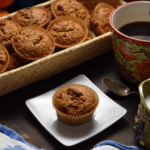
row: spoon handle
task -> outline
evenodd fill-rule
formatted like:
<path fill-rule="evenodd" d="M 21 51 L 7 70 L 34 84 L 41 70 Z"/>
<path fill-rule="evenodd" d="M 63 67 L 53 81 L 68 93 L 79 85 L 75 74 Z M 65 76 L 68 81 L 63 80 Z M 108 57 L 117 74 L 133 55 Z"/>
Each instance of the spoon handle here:
<path fill-rule="evenodd" d="M 139 94 L 139 92 L 137 91 L 131 91 L 130 94 L 134 93 Z"/>

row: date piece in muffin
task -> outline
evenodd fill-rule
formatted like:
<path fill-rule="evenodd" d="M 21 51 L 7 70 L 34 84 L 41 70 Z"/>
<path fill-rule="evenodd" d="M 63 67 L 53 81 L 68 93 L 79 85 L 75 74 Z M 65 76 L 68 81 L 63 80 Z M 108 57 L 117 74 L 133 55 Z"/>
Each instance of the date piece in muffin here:
<path fill-rule="evenodd" d="M 74 125 L 78 125 L 86 122 L 91 118 L 97 106 L 98 106 L 99 100 L 98 96 L 94 90 L 84 85 L 74 84 L 70 85 L 68 85 L 61 88 L 56 91 L 53 96 L 53 105 L 57 113 L 59 118 L 63 121 L 68 124 Z"/>
<path fill-rule="evenodd" d="M 48 9 L 41 7 L 32 7 L 28 8 L 25 8 L 21 10 L 20 10 L 12 17 L 12 21 L 13 20 L 18 23 L 21 27 L 30 26 L 34 25 L 35 26 L 45 27 L 49 22 L 51 18 L 51 13 Z"/>
<path fill-rule="evenodd" d="M 19 59 L 17 54 L 15 53 L 11 53 L 10 56 L 10 60 L 8 65 L 7 70 L 8 71 L 18 68 L 24 65 L 24 62 L 23 62 Z"/>
<path fill-rule="evenodd" d="M 88 33 L 88 31 L 87 27 L 84 22 L 80 19 L 76 17 L 68 16 L 62 16 L 64 17 L 59 17 L 55 19 L 49 24 L 47 29 L 50 34 L 54 37 L 55 41 L 57 47 L 63 48 L 67 48 L 78 44 L 83 42 L 86 37 Z"/>
<path fill-rule="evenodd" d="M 93 31 L 97 36 L 100 35 L 104 34 L 110 31 L 111 31 L 110 22 L 109 24 L 109 19 L 110 13 L 115 9 L 112 6 L 106 3 L 100 3 L 98 4 L 97 4 L 92 14 L 90 22 L 90 27 L 91 31 Z"/>
<path fill-rule="evenodd" d="M 14 22 L 10 20 L 0 20 L 0 44 L 1 44 L 5 47 L 6 47 L 7 50 L 10 51 L 12 50 L 12 44 L 11 39 L 15 33 L 19 30 L 19 26 Z"/>
<path fill-rule="evenodd" d="M 5 72 L 9 63 L 9 54 L 7 50 L 4 46 L 0 45 L 0 73 L 1 73 Z"/>
<path fill-rule="evenodd" d="M 32 61 L 42 58 L 49 55 L 53 53 L 55 47 L 55 43 L 53 38 L 47 31 L 40 27 L 32 26 L 28 26 L 23 28 L 13 36 L 12 41 L 14 49 L 19 56 L 24 60 L 29 62 Z"/>
<path fill-rule="evenodd" d="M 88 14 L 88 11 L 84 5 L 79 2 L 75 0 L 57 0 L 53 2 L 51 6 L 52 14 L 53 12 L 54 17 L 63 16 L 73 16 L 81 18 L 83 20 L 85 20 Z"/>

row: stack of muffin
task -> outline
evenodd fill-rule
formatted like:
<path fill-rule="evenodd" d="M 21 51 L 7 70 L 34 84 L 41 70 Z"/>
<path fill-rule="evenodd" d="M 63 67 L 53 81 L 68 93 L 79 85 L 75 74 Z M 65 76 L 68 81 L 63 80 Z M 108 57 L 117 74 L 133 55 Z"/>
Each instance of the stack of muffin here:
<path fill-rule="evenodd" d="M 25 8 L 16 12 L 16 14 L 9 20 L 0 20 L 0 73 L 14 69 L 15 69 L 26 64 L 42 58 L 52 54 L 52 53 L 56 52 L 56 49 L 62 50 L 84 42 L 93 38 L 93 34 L 88 34 L 92 31 L 97 36 L 105 33 L 110 31 L 109 18 L 110 13 L 114 8 L 108 4 L 104 3 L 99 3 L 90 15 L 88 9 L 84 5 L 79 2 L 75 0 L 57 0 L 52 3 L 50 8 L 40 7 L 35 7 Z"/>

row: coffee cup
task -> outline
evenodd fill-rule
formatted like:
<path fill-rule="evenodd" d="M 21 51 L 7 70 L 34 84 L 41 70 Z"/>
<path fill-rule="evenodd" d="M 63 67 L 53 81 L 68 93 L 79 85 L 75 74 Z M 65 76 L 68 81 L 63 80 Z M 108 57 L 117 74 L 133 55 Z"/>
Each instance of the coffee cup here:
<path fill-rule="evenodd" d="M 133 1 L 135 2 L 130 2 L 122 5 L 118 7 L 113 11 L 112 12 L 109 19 L 112 30 L 112 40 L 114 56 L 115 56 L 119 71 L 122 76 L 127 80 L 133 83 L 139 83 L 149 78 L 150 78 L 150 28 L 150 2 L 148 1 Z M 149 26 L 148 29 L 144 26 Z"/>

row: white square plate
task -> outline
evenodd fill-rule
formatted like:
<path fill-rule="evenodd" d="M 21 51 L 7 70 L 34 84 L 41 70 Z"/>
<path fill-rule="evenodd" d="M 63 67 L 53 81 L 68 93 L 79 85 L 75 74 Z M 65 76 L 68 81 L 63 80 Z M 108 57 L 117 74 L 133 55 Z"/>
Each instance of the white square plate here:
<path fill-rule="evenodd" d="M 78 76 L 74 78 L 60 86 L 44 94 L 26 101 L 26 104 L 30 110 L 33 114 L 38 120 L 47 130 L 50 133 L 61 143 L 66 146 L 72 146 L 81 142 L 101 132 L 108 127 L 118 120 L 126 114 L 126 109 L 119 105 L 117 103 L 112 100 L 106 95 L 98 88 L 84 75 L 78 75 Z M 99 104 L 91 120 L 86 123 L 82 125 L 76 126 L 71 126 L 64 123 L 60 121 L 57 117 L 55 110 L 52 105 L 52 96 L 55 91 L 62 86 L 66 85 L 69 84 L 81 84 L 86 85 L 94 89 L 97 93 L 100 99 Z"/>

